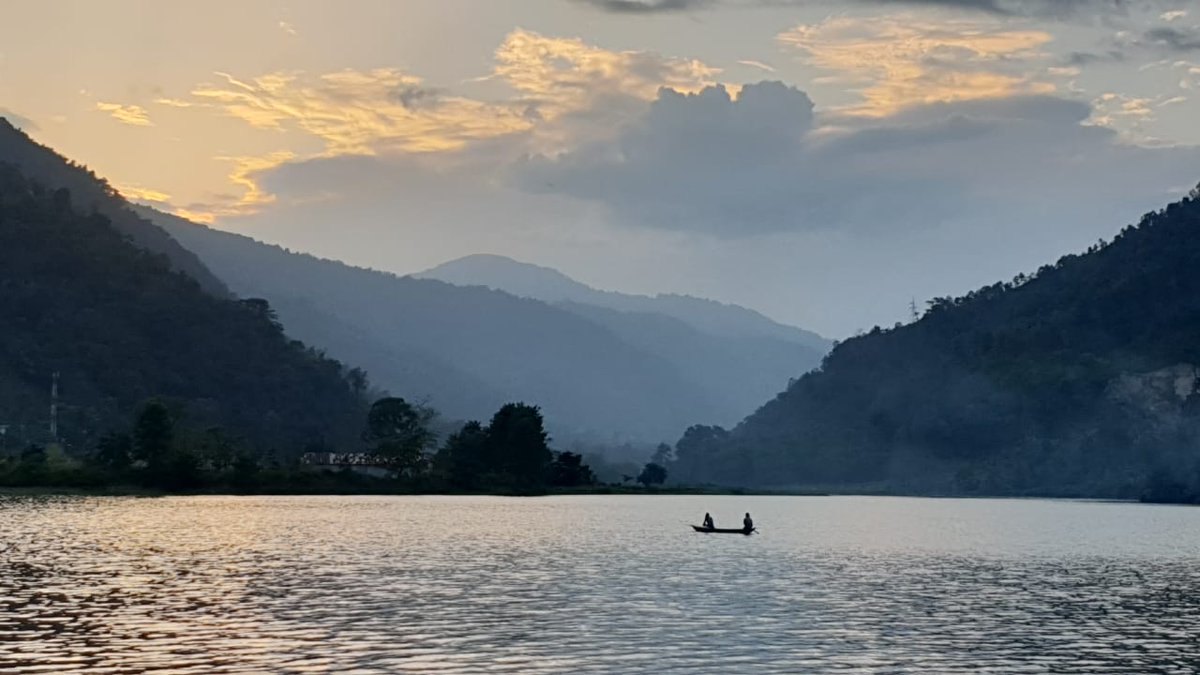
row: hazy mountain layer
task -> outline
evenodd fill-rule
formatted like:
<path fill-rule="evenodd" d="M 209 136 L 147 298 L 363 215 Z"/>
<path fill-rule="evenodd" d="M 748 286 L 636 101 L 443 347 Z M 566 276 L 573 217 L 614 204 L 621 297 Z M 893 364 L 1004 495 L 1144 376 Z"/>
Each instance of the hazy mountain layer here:
<path fill-rule="evenodd" d="M 401 277 L 292 252 L 239 235 L 219 231 L 145 209 L 239 295 L 267 298 L 276 307 L 289 333 L 328 350 L 329 354 L 367 368 L 373 383 L 401 396 L 426 400 L 448 417 L 486 419 L 506 401 L 521 400 L 543 406 L 550 430 L 560 438 L 656 441 L 676 437 L 681 429 L 697 421 L 727 416 L 706 390 L 673 363 L 621 339 L 616 333 L 572 312 L 537 301 L 489 289 L 460 287 L 438 281 Z"/>
<path fill-rule="evenodd" d="M 481 285 L 552 303 L 571 302 L 624 311 L 659 314 L 675 318 L 707 334 L 730 337 L 767 337 L 807 346 L 819 354 L 826 352 L 832 343 L 815 333 L 776 322 L 757 312 L 743 307 L 690 296 L 667 294 L 645 296 L 598 290 L 574 280 L 554 269 L 521 262 L 503 256 L 476 254 L 448 262 L 415 276 L 437 279 L 458 285 Z"/>
<path fill-rule="evenodd" d="M 557 271 L 495 255 L 472 255 L 446 263 L 417 276 L 463 285 L 483 286 L 542 300 L 597 323 L 631 344 L 672 364 L 691 379 L 719 408 L 719 416 L 707 421 L 730 424 L 751 412 L 793 378 L 817 366 L 831 344 L 816 334 L 776 322 L 750 309 L 692 297 L 675 295 L 641 296 L 596 290 L 578 282 Z"/>
<path fill-rule="evenodd" d="M 888 489 L 964 493 L 1135 496 L 1153 470 L 1191 476 L 1200 464 L 1200 208 L 1200 188 L 1188 197 L 1122 231 L 1112 243 L 1097 245 L 1082 255 L 1069 255 L 1029 276 L 982 288 L 963 297 L 935 299 L 919 322 L 892 329 L 874 331 L 837 345 L 820 370 L 805 375 L 731 432 L 709 427 L 691 429 L 678 444 L 677 476 L 693 480 L 743 484 L 869 485 Z"/>

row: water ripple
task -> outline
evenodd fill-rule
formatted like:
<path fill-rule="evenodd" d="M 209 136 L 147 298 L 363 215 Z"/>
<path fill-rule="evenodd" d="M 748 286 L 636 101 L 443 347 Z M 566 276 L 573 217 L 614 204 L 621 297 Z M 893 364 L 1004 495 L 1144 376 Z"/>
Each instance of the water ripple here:
<path fill-rule="evenodd" d="M 1200 669 L 1200 531 L 1193 523 L 1200 511 L 1121 504 L 1053 502 L 712 497 L 444 498 L 0 498 L 0 673 L 322 673 L 803 672 L 1192 673 Z M 729 523 L 749 508 L 764 531 L 753 537 L 695 534 L 685 525 L 708 510 Z"/>

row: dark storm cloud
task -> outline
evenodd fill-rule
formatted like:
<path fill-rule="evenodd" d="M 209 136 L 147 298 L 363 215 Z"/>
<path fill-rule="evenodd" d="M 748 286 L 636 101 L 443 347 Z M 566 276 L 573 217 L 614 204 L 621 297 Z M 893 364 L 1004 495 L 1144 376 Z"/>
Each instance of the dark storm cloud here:
<path fill-rule="evenodd" d="M 405 108 L 410 110 L 437 105 L 443 93 L 441 89 L 411 85 L 396 88 L 391 94 L 391 98 L 399 103 Z"/>
<path fill-rule="evenodd" d="M 1135 6 L 1146 6 L 1155 7 L 1167 4 L 1149 0 L 852 0 L 847 4 L 880 5 L 934 6 L 984 12 L 1003 15 L 1030 16 L 1063 16 L 1094 13 L 1122 13 Z M 639 14 L 654 14 L 690 11 L 717 6 L 746 7 L 826 6 L 838 4 L 832 0 L 571 0 L 614 13 Z"/>
<path fill-rule="evenodd" d="M 1180 28 L 1163 26 L 1151 29 L 1144 33 L 1143 42 L 1151 46 L 1162 48 L 1176 52 L 1185 52 L 1200 51 L 1200 27 Z"/>
<path fill-rule="evenodd" d="M 1102 52 L 1085 52 L 1075 51 L 1068 53 L 1062 61 L 1063 65 L 1074 66 L 1085 66 L 1100 63 L 1112 63 L 1125 61 L 1127 57 L 1125 53 L 1116 49 L 1112 49 Z"/>
<path fill-rule="evenodd" d="M 643 118 L 610 142 L 590 145 L 552 158 L 533 158 L 517 167 L 518 184 L 533 192 L 554 192 L 603 204 L 623 223 L 661 229 L 735 237 L 787 232 L 850 230 L 863 233 L 934 226 L 968 214 L 1008 209 L 1014 212 L 1062 207 L 1072 199 L 1108 200 L 1161 201 L 1173 187 L 1195 184 L 1200 177 L 1200 151 L 1193 148 L 1144 148 L 1124 144 L 1111 129 L 1083 124 L 1092 111 L 1086 103 L 1045 96 L 939 104 L 913 108 L 883 119 L 827 119 L 814 126 L 812 103 L 804 92 L 777 82 L 748 85 L 736 100 L 717 86 L 689 96 L 665 89 Z"/>
<path fill-rule="evenodd" d="M 706 7 L 712 4 L 712 0 L 577 0 L 604 10 L 615 13 L 644 14 L 665 13 L 692 10 Z"/>

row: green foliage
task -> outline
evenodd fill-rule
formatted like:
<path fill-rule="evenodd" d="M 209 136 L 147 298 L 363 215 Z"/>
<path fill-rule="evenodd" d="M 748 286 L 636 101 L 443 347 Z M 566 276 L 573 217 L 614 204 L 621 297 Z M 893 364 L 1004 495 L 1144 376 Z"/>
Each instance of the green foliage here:
<path fill-rule="evenodd" d="M 522 489 L 540 489 L 545 486 L 549 477 L 548 472 L 552 458 L 540 408 L 522 403 L 510 403 L 503 406 L 493 417 L 488 427 L 485 445 L 485 456 L 488 468 L 500 477 L 501 481 Z"/>
<path fill-rule="evenodd" d="M 127 433 L 107 433 L 99 439 L 93 458 L 98 465 L 111 471 L 123 471 L 128 469 L 133 459 L 133 438 Z"/>
<path fill-rule="evenodd" d="M 668 474 L 667 470 L 659 464 L 651 462 L 645 465 L 637 479 L 638 482 L 648 487 L 654 485 L 660 485 L 664 483 Z"/>
<path fill-rule="evenodd" d="M 363 435 L 371 453 L 388 458 L 396 470 L 402 473 L 411 473 L 419 470 L 424 460 L 424 453 L 435 445 L 436 439 L 429 426 L 435 415 L 433 410 L 423 406 L 410 404 L 402 398 L 388 397 L 376 401 L 370 408 L 367 419 L 367 427 Z"/>
<path fill-rule="evenodd" d="M 158 395 L 168 406 L 187 410 L 180 423 L 196 430 L 218 425 L 234 431 L 258 447 L 278 446 L 294 451 L 311 438 L 326 436 L 342 446 L 354 444 L 365 407 L 362 376 L 286 337 L 264 301 L 236 301 L 207 292 L 195 280 L 173 269 L 171 260 L 137 247 L 102 211 L 84 210 L 65 188 L 51 190 L 28 180 L 11 166 L 0 161 L 0 326 L 0 409 L 10 426 L 8 442 L 15 444 L 44 440 L 51 373 L 61 372 L 59 435 L 69 452 L 90 449 L 103 431 L 123 426 L 145 400 Z M 54 167 L 45 165 L 40 171 L 48 176 Z"/>
<path fill-rule="evenodd" d="M 519 403 L 510 403 L 500 408 L 486 428 L 476 421 L 469 422 L 448 438 L 433 460 L 433 473 L 436 478 L 454 489 L 535 492 L 544 490 L 547 486 L 572 487 L 594 484 L 595 476 L 579 454 L 569 452 L 551 453 L 541 413 L 537 407 Z"/>
<path fill-rule="evenodd" d="M 551 478 L 550 482 L 553 487 L 576 487 L 592 485 L 596 482 L 595 476 L 589 467 L 584 463 L 581 455 L 569 452 L 555 453 L 550 469 Z"/>
<path fill-rule="evenodd" d="M 46 448 L 39 444 L 31 444 L 22 450 L 20 457 L 21 463 L 27 465 L 44 465 L 47 460 L 47 455 Z"/>
<path fill-rule="evenodd" d="M 876 329 L 838 344 L 818 370 L 803 376 L 731 432 L 692 428 L 680 439 L 671 473 L 685 482 L 770 486 L 884 484 L 897 491 L 981 494 L 1039 494 L 1137 497 L 1153 466 L 1189 471 L 1200 447 L 1200 399 L 1194 378 L 1200 355 L 1200 201 L 1193 196 L 1149 215 L 1114 238 L 1009 282 L 990 285 L 959 298 L 936 298 L 918 321 L 888 330 Z"/>
<path fill-rule="evenodd" d="M 174 422 L 167 407 L 156 399 L 147 403 L 139 413 L 133 431 L 133 459 L 149 466 L 157 466 L 167 458 L 171 451 L 174 434 Z"/>
<path fill-rule="evenodd" d="M 440 479 L 456 489 L 475 490 L 482 488 L 485 474 L 489 473 L 487 450 L 487 431 L 478 421 L 469 421 L 459 431 L 449 436 L 446 442 L 434 458 L 434 472 Z"/>

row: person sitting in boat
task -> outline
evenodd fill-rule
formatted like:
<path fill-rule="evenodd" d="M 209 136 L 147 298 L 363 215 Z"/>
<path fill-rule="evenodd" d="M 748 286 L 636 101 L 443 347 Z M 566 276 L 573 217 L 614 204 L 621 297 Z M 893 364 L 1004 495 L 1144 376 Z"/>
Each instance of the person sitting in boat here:
<path fill-rule="evenodd" d="M 703 524 L 704 529 L 715 529 L 714 521 L 709 513 L 706 513 L 704 517 Z"/>
<path fill-rule="evenodd" d="M 753 522 L 749 513 L 746 513 L 743 522 L 743 528 L 745 532 L 750 532 L 754 530 L 754 526 Z"/>

